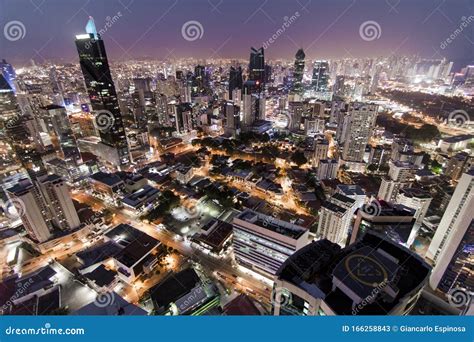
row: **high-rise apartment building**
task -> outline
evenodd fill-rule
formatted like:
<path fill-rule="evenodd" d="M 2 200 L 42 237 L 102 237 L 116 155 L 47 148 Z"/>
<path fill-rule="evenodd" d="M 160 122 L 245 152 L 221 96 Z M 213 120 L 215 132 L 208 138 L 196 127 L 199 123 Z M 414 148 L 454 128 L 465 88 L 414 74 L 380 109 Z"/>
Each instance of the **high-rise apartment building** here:
<path fill-rule="evenodd" d="M 236 68 L 232 66 L 229 71 L 229 99 L 232 100 L 237 100 L 233 98 L 235 89 L 239 89 L 242 90 L 243 86 L 243 82 L 242 69 L 240 66 Z"/>
<path fill-rule="evenodd" d="M 53 228 L 50 221 L 49 212 L 43 199 L 40 190 L 32 183 L 28 180 L 23 180 L 11 188 L 7 189 L 7 193 L 12 203 L 14 203 L 21 220 L 30 238 L 40 243 L 48 240 L 52 235 Z"/>
<path fill-rule="evenodd" d="M 329 63 L 323 60 L 319 60 L 314 62 L 313 67 L 313 72 L 311 85 L 314 91 L 320 92 L 324 92 L 328 91 L 329 85 Z"/>
<path fill-rule="evenodd" d="M 76 228 L 81 225 L 67 186 L 63 179 L 56 175 L 45 175 L 39 177 L 32 182 L 26 179 L 22 180 L 17 184 L 11 188 L 7 189 L 7 193 L 11 201 L 18 208 L 17 211 L 30 237 L 40 243 L 48 240 L 54 234 L 55 230 L 64 231 L 68 231 Z"/>
<path fill-rule="evenodd" d="M 325 239 L 343 246 L 346 244 L 350 226 L 354 212 L 355 200 L 336 192 L 330 199 L 323 203 L 319 212 L 319 222 L 316 236 L 321 239 Z"/>
<path fill-rule="evenodd" d="M 351 103 L 349 106 L 348 112 L 350 116 L 350 121 L 346 133 L 342 156 L 342 160 L 350 162 L 362 162 L 367 144 L 374 128 L 377 115 L 378 106 L 373 104 L 355 103 Z"/>
<path fill-rule="evenodd" d="M 380 186 L 378 194 L 378 198 L 388 202 L 396 202 L 397 197 L 401 189 L 406 188 L 411 186 L 415 179 L 415 175 L 418 168 L 413 164 L 409 162 L 393 161 L 389 161 L 389 171 L 387 176 L 383 178 Z"/>
<path fill-rule="evenodd" d="M 454 193 L 449 203 L 428 249 L 426 256 L 428 259 L 432 260 L 435 266 L 430 279 L 430 286 L 435 289 L 438 288 L 444 292 L 448 292 L 452 289 L 459 287 L 467 290 L 472 293 L 474 290 L 474 283 L 472 273 L 473 256 L 472 249 L 474 242 L 474 170 L 472 169 L 468 172 L 463 174 L 459 180 Z"/>

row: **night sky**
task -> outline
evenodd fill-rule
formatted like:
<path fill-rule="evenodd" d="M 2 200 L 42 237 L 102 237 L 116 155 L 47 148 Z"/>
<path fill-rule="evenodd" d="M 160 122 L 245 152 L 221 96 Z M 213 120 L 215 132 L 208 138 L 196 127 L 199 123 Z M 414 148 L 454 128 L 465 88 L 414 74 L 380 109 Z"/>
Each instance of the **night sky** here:
<path fill-rule="evenodd" d="M 93 16 L 98 30 L 103 29 L 107 18 L 122 14 L 103 35 L 109 57 L 113 61 L 125 60 L 134 57 L 150 57 L 159 59 L 185 57 L 208 58 L 248 58 L 250 46 L 259 47 L 282 27 L 285 17 L 290 17 L 298 11 L 299 17 L 266 50 L 266 56 L 271 59 L 292 58 L 299 47 L 303 47 L 308 59 L 323 58 L 364 57 L 417 54 L 427 58 L 446 58 L 455 61 L 455 68 L 459 68 L 468 63 L 474 63 L 474 17 L 461 34 L 443 49 L 439 45 L 461 25 L 463 17 L 474 16 L 474 0 L 468 0 L 303 0 L 92 0 L 0 0 L 0 58 L 4 58 L 19 66 L 32 58 L 39 63 L 51 59 L 56 61 L 77 62 L 78 58 L 74 43 L 74 35 L 86 32 L 84 28 L 89 15 Z M 185 40 L 180 32 L 183 24 L 191 20 L 198 21 L 203 27 L 202 37 L 193 41 Z M 380 38 L 369 41 L 362 40 L 358 28 L 366 21 L 375 21 L 381 28 Z M 5 38 L 4 26 L 11 21 L 20 21 L 25 27 L 24 38 L 12 41 Z"/>

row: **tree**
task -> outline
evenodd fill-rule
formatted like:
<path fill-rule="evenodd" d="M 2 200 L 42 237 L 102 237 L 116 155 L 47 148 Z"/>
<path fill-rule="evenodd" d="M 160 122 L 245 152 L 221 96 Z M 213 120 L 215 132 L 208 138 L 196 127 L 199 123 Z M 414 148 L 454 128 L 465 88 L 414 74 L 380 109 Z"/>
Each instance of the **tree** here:
<path fill-rule="evenodd" d="M 442 164 L 441 164 L 435 160 L 432 160 L 431 163 L 431 170 L 433 173 L 440 174 L 442 170 Z"/>
<path fill-rule="evenodd" d="M 306 163 L 307 163 L 307 159 L 304 155 L 304 153 L 300 151 L 296 151 L 291 155 L 290 160 L 297 165 L 300 166 Z"/>
<path fill-rule="evenodd" d="M 367 166 L 367 171 L 372 172 L 374 172 L 378 170 L 378 166 L 375 164 L 371 164 Z"/>

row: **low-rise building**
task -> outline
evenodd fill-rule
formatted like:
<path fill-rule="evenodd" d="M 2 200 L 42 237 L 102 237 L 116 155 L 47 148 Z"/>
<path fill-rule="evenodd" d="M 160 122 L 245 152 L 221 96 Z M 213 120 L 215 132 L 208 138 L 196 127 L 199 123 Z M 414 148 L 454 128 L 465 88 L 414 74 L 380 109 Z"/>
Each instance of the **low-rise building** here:
<path fill-rule="evenodd" d="M 180 272 L 171 274 L 165 279 L 150 289 L 149 291 L 155 311 L 159 315 L 203 315 L 217 308 L 220 303 L 220 297 L 219 292 L 215 285 L 211 283 L 200 275 L 191 267 Z"/>
<path fill-rule="evenodd" d="M 308 243 L 308 236 L 309 232 L 306 228 L 287 222 L 247 209 L 233 219 L 233 247 L 236 260 L 238 264 L 244 267 L 268 277 L 272 277 L 284 261 L 297 250 L 304 246 Z"/>

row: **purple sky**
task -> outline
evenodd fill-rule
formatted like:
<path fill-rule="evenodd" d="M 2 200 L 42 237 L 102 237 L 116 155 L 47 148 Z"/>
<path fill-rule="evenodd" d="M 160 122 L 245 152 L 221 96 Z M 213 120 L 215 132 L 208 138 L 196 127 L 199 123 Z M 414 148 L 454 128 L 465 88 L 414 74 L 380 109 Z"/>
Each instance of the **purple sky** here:
<path fill-rule="evenodd" d="M 438 58 L 442 56 L 455 61 L 457 68 L 474 61 L 474 17 L 457 37 L 443 49 L 439 46 L 461 25 L 463 17 L 474 16 L 474 1 L 467 0 L 294 0 L 94 0 L 0 0 L 0 25 L 3 33 L 0 37 L 0 57 L 19 65 L 33 58 L 39 63 L 49 59 L 77 62 L 77 54 L 74 43 L 75 34 L 83 33 L 88 16 L 93 15 L 98 30 L 105 28 L 106 17 L 120 16 L 103 35 L 110 60 L 119 60 L 134 57 L 174 58 L 190 56 L 200 58 L 216 57 L 231 58 L 248 58 L 250 46 L 260 46 L 272 36 L 283 24 L 285 17 L 290 17 L 298 11 L 299 17 L 266 50 L 267 59 L 292 58 L 299 47 L 304 47 L 307 58 L 355 57 L 399 54 L 418 54 L 424 57 Z M 202 38 L 192 41 L 185 40 L 180 32 L 183 24 L 191 20 L 198 21 L 203 27 Z M 360 25 L 367 21 L 374 21 L 381 27 L 380 38 L 370 41 L 363 40 L 359 33 Z M 6 24 L 14 20 L 23 23 L 26 32 L 23 38 L 15 41 L 6 40 L 4 29 Z"/>

